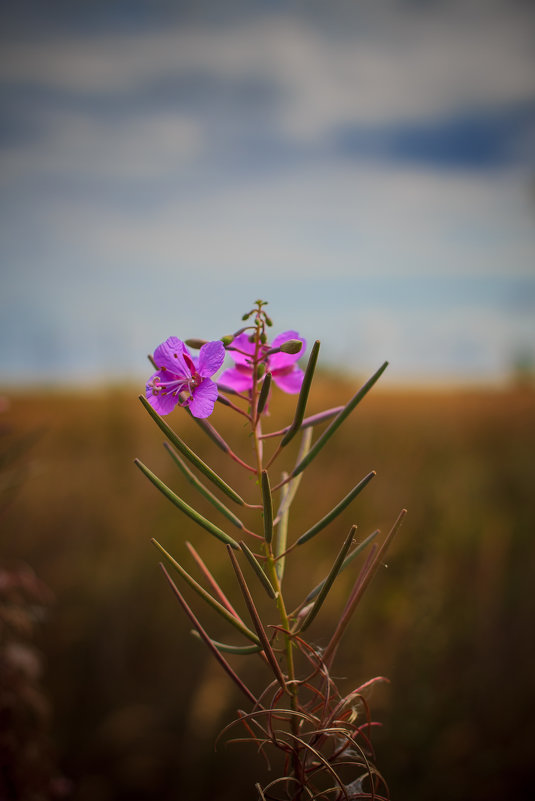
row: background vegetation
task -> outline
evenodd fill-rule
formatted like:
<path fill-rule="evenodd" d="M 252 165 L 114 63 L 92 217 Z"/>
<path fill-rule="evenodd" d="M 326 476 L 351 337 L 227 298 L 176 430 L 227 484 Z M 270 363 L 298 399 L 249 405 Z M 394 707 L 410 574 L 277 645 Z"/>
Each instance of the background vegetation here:
<path fill-rule="evenodd" d="M 385 392 L 376 387 L 304 475 L 290 528 L 296 538 L 372 468 L 378 476 L 342 517 L 291 558 L 287 581 L 296 603 L 322 576 L 352 523 L 357 522 L 362 539 L 377 527 L 386 532 L 403 506 L 410 511 L 385 566 L 368 590 L 334 663 L 347 691 L 375 675 L 387 675 L 392 683 L 372 699 L 373 715 L 385 725 L 375 733 L 379 762 L 396 801 L 493 801 L 524 796 L 523 789 L 532 785 L 535 642 L 533 627 L 535 609 L 534 394 L 528 387 L 499 391 Z M 226 588 L 233 586 L 224 548 L 173 508 L 133 466 L 136 455 L 184 496 L 193 497 L 161 446 L 162 436 L 136 400 L 137 390 L 111 388 L 100 393 L 12 395 L 5 399 L 2 420 L 2 532 L 0 561 L 7 570 L 28 564 L 54 594 L 47 616 L 35 635 L 44 668 L 40 685 L 51 709 L 47 735 L 59 772 L 69 780 L 72 801 L 179 801 L 233 801 L 255 797 L 251 786 L 265 765 L 246 745 L 213 746 L 214 738 L 243 701 L 203 647 L 189 636 L 189 626 L 158 569 L 158 556 L 148 540 L 153 536 L 194 571 L 183 541 L 191 539 Z M 242 475 L 179 410 L 171 423 L 199 453 L 251 500 L 256 493 L 254 480 Z M 356 386 L 337 377 L 324 375 L 313 390 L 310 413 L 347 401 Z M 311 629 L 318 644 L 325 643 L 354 577 L 348 570 Z M 217 408 L 214 422 L 232 443 L 239 443 L 241 431 L 225 409 Z M 288 421 L 293 401 L 278 393 L 266 430 Z M 264 675 L 260 661 L 251 660 L 246 668 L 247 682 L 259 688 Z M 215 637 L 229 637 L 209 609 L 202 609 L 202 620 Z M 216 514 L 199 497 L 194 504 L 206 514 Z M 235 448 L 247 455 L 247 441 Z"/>

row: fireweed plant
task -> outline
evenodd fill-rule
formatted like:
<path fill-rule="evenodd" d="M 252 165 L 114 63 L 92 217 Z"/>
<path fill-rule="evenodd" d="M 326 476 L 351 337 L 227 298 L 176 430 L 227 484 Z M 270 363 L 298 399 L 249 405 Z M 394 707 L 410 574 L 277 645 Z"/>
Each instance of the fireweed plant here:
<path fill-rule="evenodd" d="M 221 543 L 221 558 L 229 559 L 250 620 L 241 617 L 195 548 L 185 543 L 208 589 L 201 585 L 156 539 L 151 540 L 163 557 L 161 566 L 169 585 L 193 627 L 192 634 L 204 643 L 241 692 L 246 703 L 222 734 L 236 734 L 232 742 L 251 742 L 265 757 L 269 768 L 270 748 L 282 752 L 283 771 L 267 784 L 255 783 L 256 799 L 328 800 L 373 799 L 380 801 L 389 797 L 387 784 L 377 769 L 371 739 L 372 722 L 368 702 L 372 688 L 385 678 L 374 678 L 342 696 L 330 671 L 339 643 L 367 586 L 384 560 L 385 553 L 404 517 L 403 509 L 380 547 L 375 541 L 379 530 L 358 542 L 354 525 L 346 535 L 326 577 L 303 597 L 289 601 L 284 586 L 286 563 L 347 508 L 375 476 L 373 471 L 364 476 L 336 506 L 297 538 L 289 538 L 289 511 L 304 472 L 387 368 L 386 361 L 346 404 L 305 418 L 305 411 L 320 348 L 319 340 L 313 344 L 304 373 L 296 364 L 307 344 L 294 330 L 282 333 L 269 344 L 266 330 L 273 324 L 259 300 L 242 319 L 245 325 L 232 335 L 213 342 L 169 338 L 149 357 L 155 370 L 140 401 L 168 440 L 164 445 L 178 468 L 226 521 L 220 526 L 199 513 L 137 459 L 139 469 L 176 507 Z M 212 442 L 249 475 L 257 497 L 249 502 L 196 455 L 163 418 L 179 407 L 194 418 Z M 306 639 L 307 630 L 322 606 L 337 576 L 345 569 L 354 569 L 359 555 L 362 563 L 327 646 L 321 649 Z M 252 449 L 250 464 L 239 457 L 208 420 L 218 402 L 239 415 L 241 429 L 245 418 Z M 242 640 L 236 644 L 214 641 L 177 587 L 177 576 L 234 629 Z M 281 430 L 262 433 L 262 422 L 271 403 L 272 385 L 297 396 L 293 420 Z M 270 678 L 263 692 L 253 693 L 230 663 L 247 657 L 261 659 Z M 301 441 L 296 463 L 290 471 L 277 470 L 276 462 L 296 435 Z M 228 501 L 258 517 L 251 531 L 228 506 Z M 258 593 L 267 593 L 271 610 L 264 620 L 259 610 Z M 235 364 L 214 380 L 227 352 Z M 313 441 L 314 427 L 329 420 L 329 426 Z M 264 456 L 266 440 L 272 444 L 270 458 Z M 218 496 L 207 487 L 206 480 L 218 490 Z M 192 357 L 189 348 L 200 353 Z"/>

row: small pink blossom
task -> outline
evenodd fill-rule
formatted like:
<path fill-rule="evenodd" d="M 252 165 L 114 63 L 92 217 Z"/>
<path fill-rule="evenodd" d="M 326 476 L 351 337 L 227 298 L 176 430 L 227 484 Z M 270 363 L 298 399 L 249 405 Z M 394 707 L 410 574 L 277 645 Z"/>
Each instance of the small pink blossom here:
<path fill-rule="evenodd" d="M 176 337 L 170 337 L 156 348 L 153 359 L 158 371 L 152 375 L 146 385 L 146 397 L 153 408 L 161 415 L 168 415 L 178 404 L 188 407 L 194 417 L 201 418 L 208 417 L 213 411 L 218 395 L 217 385 L 210 378 L 221 366 L 224 360 L 225 350 L 222 341 L 208 342 L 201 347 L 198 357 L 192 358 L 184 343 Z"/>
<path fill-rule="evenodd" d="M 295 364 L 306 348 L 306 341 L 295 331 L 288 331 L 278 335 L 270 345 L 262 345 L 260 352 L 261 356 L 270 350 L 279 347 L 288 340 L 297 339 L 303 343 L 300 351 L 295 354 L 280 352 L 269 355 L 263 361 L 266 367 L 266 372 L 271 372 L 273 381 L 286 393 L 295 394 L 300 391 L 304 375 L 303 371 Z M 250 342 L 248 334 L 244 332 L 233 340 L 228 350 L 229 354 L 235 362 L 235 367 L 225 370 L 218 381 L 222 386 L 226 386 L 238 392 L 249 392 L 253 386 L 253 360 L 255 349 L 254 343 Z"/>

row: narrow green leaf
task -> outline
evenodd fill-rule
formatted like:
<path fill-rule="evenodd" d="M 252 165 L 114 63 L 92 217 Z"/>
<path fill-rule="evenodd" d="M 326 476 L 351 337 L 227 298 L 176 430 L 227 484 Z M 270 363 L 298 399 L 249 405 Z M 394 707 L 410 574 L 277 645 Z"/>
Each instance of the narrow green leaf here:
<path fill-rule="evenodd" d="M 286 683 L 279 664 L 274 653 L 255 605 L 253 599 L 238 562 L 237 558 L 230 547 L 227 545 L 227 550 L 247 606 L 253 623 L 259 639 L 262 644 L 264 653 L 275 675 L 284 690 L 286 688 Z"/>
<path fill-rule="evenodd" d="M 343 545 L 339 552 L 333 565 L 328 575 L 322 584 L 322 586 L 312 607 L 297 631 L 304 631 L 311 623 L 319 611 L 333 583 L 341 570 L 342 566 L 352 542 L 357 526 L 353 525 L 350 530 Z"/>
<path fill-rule="evenodd" d="M 255 644 L 259 645 L 260 641 L 256 634 L 237 618 L 233 615 L 197 582 L 187 572 L 163 547 L 156 539 L 152 538 L 151 541 L 161 553 L 168 562 L 179 574 L 190 587 L 220 615 Z"/>
<path fill-rule="evenodd" d="M 307 365 L 296 407 L 295 416 L 293 422 L 281 442 L 281 447 L 286 446 L 293 438 L 303 423 L 304 415 L 319 352 L 320 346 L 320 341 L 316 340 L 312 348 Z"/>
<path fill-rule="evenodd" d="M 176 452 L 171 447 L 168 443 L 164 443 L 164 447 L 190 483 L 217 509 L 238 528 L 244 530 L 244 525 L 234 513 L 225 506 L 195 475 L 180 458 Z"/>
<path fill-rule="evenodd" d="M 323 658 L 326 664 L 330 666 L 340 640 L 362 596 L 375 574 L 379 566 L 383 564 L 385 555 L 388 548 L 399 529 L 406 514 L 407 509 L 402 509 L 392 528 L 386 537 L 381 547 L 377 552 L 371 563 L 368 567 L 364 567 L 365 572 L 360 575 L 350 596 L 350 598 L 339 620 L 335 631 L 323 654 Z M 372 556 L 374 545 L 368 556 L 368 559 Z"/>
<path fill-rule="evenodd" d="M 228 453 L 231 451 L 230 447 L 217 431 L 206 419 L 194 417 L 188 408 L 187 410 L 191 418 L 223 452 Z"/>
<path fill-rule="evenodd" d="M 135 463 L 144 474 L 162 493 L 166 497 L 176 506 L 199 525 L 213 535 L 233 548 L 239 550 L 238 543 L 213 523 L 201 515 L 180 498 L 168 487 L 138 459 L 135 459 Z"/>
<path fill-rule="evenodd" d="M 167 438 L 168 438 L 177 450 L 208 478 L 213 483 L 230 498 L 240 505 L 245 505 L 244 500 L 188 447 L 153 408 L 148 402 L 144 396 L 140 395 L 139 398 L 142 404 Z"/>
<path fill-rule="evenodd" d="M 379 533 L 379 529 L 377 529 L 368 536 L 362 543 L 358 544 L 355 548 L 344 560 L 340 569 L 340 573 L 344 571 L 348 565 L 352 563 L 353 561 Z M 321 590 L 326 580 L 325 579 L 317 585 L 306 597 L 302 604 L 303 607 L 307 605 L 314 600 Z"/>
<path fill-rule="evenodd" d="M 220 586 L 217 582 L 215 578 L 194 547 L 190 542 L 186 541 L 186 546 L 190 552 L 201 571 L 206 578 L 218 597 L 220 601 L 231 614 L 238 618 L 240 617 L 228 599 Z"/>
<path fill-rule="evenodd" d="M 380 377 L 388 365 L 386 361 L 376 372 L 361 388 L 346 405 L 342 410 L 335 418 L 324 432 L 318 439 L 307 455 L 293 470 L 292 476 L 296 476 L 305 469 L 335 432 L 342 423 L 364 397 Z"/>
<path fill-rule="evenodd" d="M 300 545 L 307 541 L 318 533 L 337 517 L 354 499 L 366 486 L 376 474 L 375 471 L 372 471 L 364 478 L 322 519 L 300 537 L 297 541 L 297 545 Z"/>
<path fill-rule="evenodd" d="M 245 655 L 259 652 L 263 649 L 261 645 L 242 646 L 238 646 L 222 643 L 212 639 L 211 640 L 212 645 L 220 652 L 240 655 Z M 198 640 L 202 641 L 202 638 L 197 630 L 193 629 L 190 633 Z"/>
<path fill-rule="evenodd" d="M 266 543 L 270 544 L 272 539 L 273 531 L 273 513 L 271 489 L 267 470 L 262 470 L 262 483 L 263 505 L 264 509 L 263 513 L 264 523 L 264 535 Z"/>
<path fill-rule="evenodd" d="M 215 647 L 206 632 L 181 594 L 167 571 L 164 565 L 160 563 L 161 568 L 177 599 L 188 617 L 199 633 L 201 638 L 211 651 L 218 662 L 251 702 L 256 706 L 258 701 L 254 695 L 235 672 L 227 661 Z"/>
<path fill-rule="evenodd" d="M 272 380 L 272 374 L 268 372 L 265 376 L 262 385 L 258 400 L 257 409 L 257 417 L 259 417 L 265 407 L 268 398 Z"/>
<path fill-rule="evenodd" d="M 277 596 L 277 593 L 273 587 L 267 575 L 253 553 L 248 547 L 245 542 L 240 541 L 240 547 L 256 574 L 265 590 L 270 598 L 274 600 Z"/>

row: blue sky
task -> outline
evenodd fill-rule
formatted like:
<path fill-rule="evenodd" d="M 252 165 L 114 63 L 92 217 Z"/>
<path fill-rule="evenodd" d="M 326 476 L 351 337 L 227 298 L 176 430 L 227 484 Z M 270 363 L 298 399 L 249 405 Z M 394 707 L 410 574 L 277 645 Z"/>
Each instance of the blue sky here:
<path fill-rule="evenodd" d="M 96 2 L 16 3 L 1 12 L 0 127 L 1 236 L 0 379 L 4 382 L 89 382 L 146 374 L 146 353 L 168 336 L 216 338 L 237 328 L 242 314 L 258 296 L 269 300 L 276 331 L 297 328 L 308 340 L 321 339 L 324 362 L 355 371 L 371 371 L 386 358 L 392 363 L 385 381 L 502 381 L 519 355 L 535 358 L 535 7 L 519 0 L 453 0 L 446 2 L 379 0 L 312 2 Z"/>

